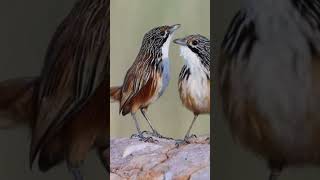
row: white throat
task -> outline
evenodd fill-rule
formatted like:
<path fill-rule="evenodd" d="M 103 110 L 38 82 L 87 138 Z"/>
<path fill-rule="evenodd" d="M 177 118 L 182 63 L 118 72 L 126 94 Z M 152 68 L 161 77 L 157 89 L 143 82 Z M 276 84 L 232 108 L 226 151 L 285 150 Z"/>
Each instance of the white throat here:
<path fill-rule="evenodd" d="M 200 70 L 201 72 L 202 70 L 200 69 L 204 68 L 200 61 L 200 58 L 193 52 L 187 47 L 185 46 L 180 46 L 180 56 L 182 56 L 183 57 L 185 61 L 185 65 L 189 67 L 192 75 L 193 73 L 198 74 Z"/>
<path fill-rule="evenodd" d="M 163 45 L 161 51 L 162 49 L 162 58 L 165 59 L 169 57 L 169 48 L 171 40 L 173 34 L 170 34 L 166 41 Z"/>

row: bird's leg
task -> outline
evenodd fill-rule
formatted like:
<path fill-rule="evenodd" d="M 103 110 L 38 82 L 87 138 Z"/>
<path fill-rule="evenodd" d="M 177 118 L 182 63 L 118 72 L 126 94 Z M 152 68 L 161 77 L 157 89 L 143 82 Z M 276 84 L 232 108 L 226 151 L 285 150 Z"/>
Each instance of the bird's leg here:
<path fill-rule="evenodd" d="M 138 135 L 142 134 L 140 128 L 139 124 L 136 117 L 135 113 L 131 113 L 132 116 L 134 120 L 136 128 L 138 132 Z"/>
<path fill-rule="evenodd" d="M 191 125 L 190 125 L 188 130 L 183 140 L 180 139 L 176 140 L 176 146 L 179 147 L 181 145 L 190 143 L 189 139 L 194 137 L 198 137 L 196 135 L 192 134 L 191 136 L 189 135 L 194 123 L 195 123 L 196 120 L 198 116 L 199 115 L 195 114 L 192 122 Z"/>
<path fill-rule="evenodd" d="M 79 167 L 75 167 L 69 163 L 67 163 L 68 168 L 69 170 L 72 174 L 74 178 L 74 180 L 84 180 L 83 176 L 82 175 Z"/>
<path fill-rule="evenodd" d="M 184 138 L 184 140 L 187 140 L 194 137 L 196 138 L 197 136 L 193 134 L 190 136 L 189 135 L 192 128 L 198 116 L 198 115 L 195 114 L 192 122 Z"/>
<path fill-rule="evenodd" d="M 154 142 L 156 141 L 151 138 L 153 137 L 144 137 L 142 132 L 141 132 L 139 124 L 136 117 L 135 113 L 131 113 L 132 116 L 135 122 L 135 125 L 138 132 L 138 134 L 134 134 L 130 137 L 132 138 L 135 137 L 139 138 L 139 140 L 146 142 Z"/>
<path fill-rule="evenodd" d="M 143 131 L 142 133 L 150 134 L 154 135 L 152 134 L 153 133 L 155 133 L 155 131 L 157 135 L 158 134 L 157 131 L 154 129 L 149 119 L 150 118 L 147 118 L 146 114 L 145 109 L 142 109 L 140 110 L 142 114 L 148 123 L 149 126 L 152 130 L 152 132 L 151 134 L 151 132 L 147 131 Z"/>
<path fill-rule="evenodd" d="M 142 108 L 141 111 L 142 114 L 148 123 L 149 125 L 152 130 L 152 131 L 151 135 L 159 138 L 169 139 L 173 139 L 168 137 L 163 136 L 156 131 L 153 127 L 149 119 L 146 115 L 146 113 L 145 109 Z M 148 131 L 144 131 L 143 133 L 148 133 L 146 134 L 150 133 Z"/>

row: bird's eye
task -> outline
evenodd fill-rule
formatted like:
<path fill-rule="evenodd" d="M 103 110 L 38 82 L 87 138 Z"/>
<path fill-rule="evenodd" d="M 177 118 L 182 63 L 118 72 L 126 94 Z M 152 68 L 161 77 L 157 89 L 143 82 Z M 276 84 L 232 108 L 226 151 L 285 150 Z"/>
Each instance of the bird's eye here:
<path fill-rule="evenodd" d="M 194 40 L 192 41 L 192 45 L 196 46 L 198 43 L 198 41 Z"/>
<path fill-rule="evenodd" d="M 165 34 L 165 31 L 161 31 L 160 34 L 162 36 L 166 35 Z"/>

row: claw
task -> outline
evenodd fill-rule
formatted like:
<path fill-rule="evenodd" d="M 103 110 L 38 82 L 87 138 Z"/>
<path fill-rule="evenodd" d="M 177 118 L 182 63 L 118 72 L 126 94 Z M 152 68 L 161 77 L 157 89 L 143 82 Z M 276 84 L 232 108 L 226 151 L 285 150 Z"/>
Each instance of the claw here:
<path fill-rule="evenodd" d="M 139 134 L 132 134 L 130 138 L 132 139 L 133 138 L 139 138 Z"/>
<path fill-rule="evenodd" d="M 163 136 L 156 131 L 155 131 L 151 134 L 154 136 L 162 139 L 173 140 L 173 138 Z"/>
<path fill-rule="evenodd" d="M 177 142 L 175 143 L 176 147 L 177 148 L 178 148 L 182 145 L 186 145 L 191 143 L 186 139 L 183 140 L 179 139 L 175 141 Z"/>
<path fill-rule="evenodd" d="M 145 134 L 159 138 L 163 139 L 172 140 L 174 139 L 172 138 L 163 136 L 159 133 L 156 131 L 151 132 L 149 131 L 144 131 L 141 133 L 142 135 Z"/>
<path fill-rule="evenodd" d="M 139 134 L 135 134 L 131 135 L 131 138 L 135 138 L 134 137 L 139 139 L 139 141 L 150 142 L 151 143 L 155 143 L 159 141 L 157 140 L 156 140 L 151 137 L 147 137 L 143 136 L 143 133 Z"/>
<path fill-rule="evenodd" d="M 140 134 L 144 135 L 142 134 L 153 135 L 153 133 L 149 131 L 144 131 Z"/>
<path fill-rule="evenodd" d="M 151 137 L 143 137 L 138 140 L 151 143 L 155 143 L 159 141 L 157 140 L 156 140 Z"/>
<path fill-rule="evenodd" d="M 198 137 L 194 134 L 193 134 L 189 136 L 184 137 L 186 138 L 184 139 L 189 139 L 196 138 Z"/>

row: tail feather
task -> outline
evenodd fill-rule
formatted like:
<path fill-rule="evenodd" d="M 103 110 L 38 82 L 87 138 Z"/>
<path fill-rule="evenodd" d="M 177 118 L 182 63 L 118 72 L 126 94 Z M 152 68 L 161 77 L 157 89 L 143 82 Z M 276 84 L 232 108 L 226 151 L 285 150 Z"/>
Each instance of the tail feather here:
<path fill-rule="evenodd" d="M 112 102 L 119 101 L 121 100 L 121 89 L 122 87 L 120 86 L 118 87 L 110 87 L 110 98 Z"/>
<path fill-rule="evenodd" d="M 14 127 L 18 125 L 25 124 L 30 125 L 33 118 L 34 112 L 34 100 L 33 102 L 35 87 L 36 87 L 37 79 L 33 78 L 21 78 L 17 79 L 7 80 L 0 83 L 0 128 L 9 128 Z"/>

